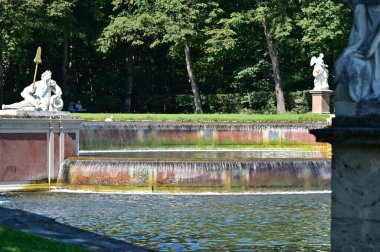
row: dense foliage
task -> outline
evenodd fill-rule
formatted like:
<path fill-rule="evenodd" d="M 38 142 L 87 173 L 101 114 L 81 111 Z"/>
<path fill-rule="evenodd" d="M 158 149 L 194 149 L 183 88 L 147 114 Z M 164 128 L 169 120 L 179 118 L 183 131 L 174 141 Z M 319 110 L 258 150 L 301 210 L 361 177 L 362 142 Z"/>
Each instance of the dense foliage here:
<path fill-rule="evenodd" d="M 312 69 L 309 64 L 311 57 L 323 52 L 327 63 L 330 67 L 330 86 L 334 87 L 332 79 L 334 62 L 346 44 L 351 23 L 351 10 L 328 0 L 242 0 L 236 1 L 203 0 L 0 0 L 0 102 L 11 103 L 21 99 L 19 92 L 33 80 L 34 66 L 33 60 L 37 46 L 41 46 L 43 62 L 39 69 L 39 74 L 49 68 L 53 73 L 53 77 L 63 89 L 65 105 L 79 100 L 92 112 L 182 113 L 189 112 L 203 113 L 255 113 L 260 112 L 281 113 L 285 111 L 304 112 L 310 110 L 310 99 L 306 91 L 313 87 Z"/>

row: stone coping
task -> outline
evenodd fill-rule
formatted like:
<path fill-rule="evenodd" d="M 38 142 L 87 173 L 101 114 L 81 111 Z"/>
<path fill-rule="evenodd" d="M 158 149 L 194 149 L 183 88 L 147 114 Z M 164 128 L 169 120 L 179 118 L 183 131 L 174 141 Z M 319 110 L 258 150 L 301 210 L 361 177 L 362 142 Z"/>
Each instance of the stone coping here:
<path fill-rule="evenodd" d="M 312 94 L 330 94 L 334 91 L 326 89 L 320 90 L 313 90 L 315 89 L 308 91 Z"/>
<path fill-rule="evenodd" d="M 313 129 L 309 130 L 310 133 L 316 136 L 318 142 L 324 142 L 344 144 L 369 145 L 380 145 L 380 115 L 370 114 L 372 115 L 360 116 L 337 116 L 332 119 L 332 126 L 319 129 Z"/>
<path fill-rule="evenodd" d="M 65 243 L 75 244 L 93 251 L 103 251 L 107 252 L 120 251 L 134 251 L 139 252 L 152 251 L 126 242 L 83 230 L 56 222 L 54 219 L 17 209 L 12 209 L 0 207 L 0 224 L 17 230 L 41 236 L 50 239 Z"/>
<path fill-rule="evenodd" d="M 50 111 L 34 111 L 20 110 L 11 109 L 7 110 L 0 110 L 0 116 L 7 116 L 26 117 L 41 117 L 60 116 L 69 116 L 70 114 L 70 112 L 64 111 L 58 111 L 54 112 Z"/>
<path fill-rule="evenodd" d="M 77 118 L 69 116 L 61 116 L 53 114 L 55 116 L 43 117 L 38 117 L 4 116 L 2 117 L 0 114 L 0 133 L 32 133 L 51 132 L 49 131 L 58 132 L 79 132 L 79 130 L 83 121 Z"/>

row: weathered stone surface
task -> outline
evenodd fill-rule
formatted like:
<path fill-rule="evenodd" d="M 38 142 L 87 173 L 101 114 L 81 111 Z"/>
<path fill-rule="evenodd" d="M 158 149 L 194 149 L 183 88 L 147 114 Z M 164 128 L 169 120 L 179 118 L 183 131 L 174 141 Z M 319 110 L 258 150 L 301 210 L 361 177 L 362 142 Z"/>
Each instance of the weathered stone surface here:
<path fill-rule="evenodd" d="M 58 223 L 53 219 L 43 216 L 16 209 L 11 209 L 0 207 L 0 224 L 12 228 L 29 233 L 31 233 L 62 242 L 79 245 L 94 251 L 116 252 L 123 251 L 132 251 L 141 252 L 150 250 L 143 248 L 118 240 L 103 236 L 66 225 Z"/>
<path fill-rule="evenodd" d="M 332 243 L 332 251 L 380 251 L 380 190 L 379 186 L 380 180 L 380 117 L 372 116 L 364 117 L 337 117 L 333 119 L 332 127 L 328 128 L 310 131 L 317 136 L 317 141 L 326 141 L 332 144 L 333 159 L 332 160 L 332 225 L 331 229 Z"/>
<path fill-rule="evenodd" d="M 340 219 L 334 218 L 331 229 L 335 231 L 331 235 L 332 251 L 349 251 L 362 252 L 379 251 L 380 243 L 380 224 L 375 222 L 371 220 L 355 219 Z"/>

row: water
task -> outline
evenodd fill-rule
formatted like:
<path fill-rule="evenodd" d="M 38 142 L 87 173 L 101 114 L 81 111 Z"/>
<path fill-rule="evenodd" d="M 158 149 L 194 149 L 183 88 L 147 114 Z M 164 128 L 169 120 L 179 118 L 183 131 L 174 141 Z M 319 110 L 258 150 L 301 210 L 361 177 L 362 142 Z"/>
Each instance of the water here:
<path fill-rule="evenodd" d="M 101 186 L 118 187 L 122 193 L 90 193 L 83 191 L 74 193 L 68 190 L 40 193 L 16 193 L 0 196 L 0 205 L 13 208 L 18 208 L 51 217 L 60 222 L 160 251 L 330 251 L 330 192 L 331 164 L 326 153 L 322 153 L 315 140 L 308 132 L 308 127 L 275 126 L 195 125 L 125 125 L 85 124 L 81 132 L 81 157 L 67 159 L 58 179 L 71 185 L 90 186 L 94 189 Z M 290 149 L 267 149 L 273 145 L 282 147 L 290 145 L 318 151 L 310 151 Z M 141 193 L 122 191 L 139 188 L 148 189 Z M 203 193 L 184 194 L 185 188 Z M 258 145 L 255 150 L 239 150 L 242 145 L 245 149 Z M 235 146 L 238 150 L 227 150 L 226 146 Z M 224 151 L 216 150 L 220 146 L 224 147 Z M 167 191 L 175 192 L 170 194 L 161 193 Z M 209 191 L 225 193 L 204 193 Z M 182 150 L 173 150 L 179 146 Z"/>
<path fill-rule="evenodd" d="M 268 160 L 285 159 L 289 160 L 304 159 L 319 159 L 326 158 L 326 152 L 313 150 L 306 150 L 291 148 L 283 148 L 279 149 L 225 149 L 221 150 L 209 149 L 150 149 L 143 150 L 141 149 L 129 150 L 82 150 L 79 152 L 80 156 L 95 157 L 127 158 L 129 159 L 148 160 L 146 159 L 155 160 L 203 160 L 210 161 L 214 160 L 219 161 L 223 160 L 236 161 L 250 161 L 259 159 L 262 160 Z"/>
<path fill-rule="evenodd" d="M 328 190 L 330 186 L 331 172 L 329 160 L 287 160 L 267 161 L 263 160 L 247 162 L 237 161 L 196 161 L 184 160 L 164 161 L 150 160 L 146 161 L 103 158 L 74 158 L 66 160 L 58 177 L 59 185 L 65 188 L 85 188 L 92 185 L 94 191 L 100 186 L 115 190 L 173 191 L 179 191 L 206 192 L 210 191 L 227 192 L 281 191 L 286 190 L 304 191 L 309 190 Z"/>
<path fill-rule="evenodd" d="M 165 194 L 114 194 L 72 193 L 46 192 L 44 193 L 17 193 L 0 196 L 1 206 L 21 209 L 55 218 L 59 222 L 127 241 L 138 245 L 161 251 L 193 251 L 197 250 L 222 251 L 330 251 L 330 194 L 305 193 L 301 194 L 241 194 L 229 195 L 221 194 L 209 195 L 189 194 L 185 195 Z"/>
<path fill-rule="evenodd" d="M 325 125 L 260 125 L 248 124 L 244 125 L 230 124 L 200 124 L 146 123 L 114 123 L 110 124 L 104 123 L 83 123 L 80 134 L 80 150 L 99 150 L 149 148 L 206 148 L 227 148 L 230 146 L 239 146 L 253 148 L 262 148 L 262 146 L 278 147 L 291 146 L 306 146 L 309 148 L 326 149 L 328 145 L 315 142 L 315 137 L 308 132 L 309 129 L 322 127 Z"/>

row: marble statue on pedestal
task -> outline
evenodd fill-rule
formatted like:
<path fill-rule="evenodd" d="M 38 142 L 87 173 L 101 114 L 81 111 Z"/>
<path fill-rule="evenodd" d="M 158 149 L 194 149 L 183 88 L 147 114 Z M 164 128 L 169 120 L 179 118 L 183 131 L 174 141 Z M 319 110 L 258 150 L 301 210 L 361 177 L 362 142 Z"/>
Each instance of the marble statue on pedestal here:
<path fill-rule="evenodd" d="M 354 7 L 354 21 L 349 40 L 349 44 L 335 65 L 335 80 L 337 84 L 336 97 L 336 101 L 341 102 L 350 102 L 354 103 L 367 102 L 380 102 L 380 0 L 344 0 L 340 2 L 348 3 Z"/>
<path fill-rule="evenodd" d="M 328 68 L 327 70 L 328 65 L 325 64 L 323 59 L 324 55 L 322 53 L 317 57 L 313 56 L 310 62 L 310 66 L 314 66 L 313 72 L 314 80 L 314 89 L 312 90 L 327 90 L 329 89 L 328 80 Z"/>
<path fill-rule="evenodd" d="M 22 91 L 21 96 L 25 99 L 20 102 L 7 105 L 2 105 L 2 109 L 15 109 L 19 110 L 42 111 L 58 111 L 62 110 L 63 106 L 63 102 L 61 98 L 62 94 L 62 91 L 55 81 L 51 79 L 52 75 L 51 71 L 46 71 L 41 75 L 41 80 L 29 85 Z M 53 91 L 54 95 L 51 95 Z"/>

